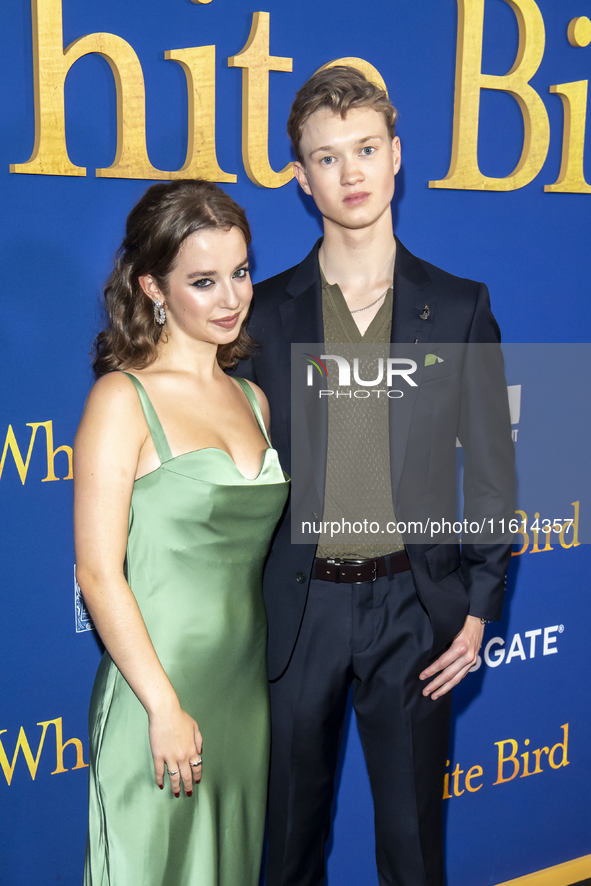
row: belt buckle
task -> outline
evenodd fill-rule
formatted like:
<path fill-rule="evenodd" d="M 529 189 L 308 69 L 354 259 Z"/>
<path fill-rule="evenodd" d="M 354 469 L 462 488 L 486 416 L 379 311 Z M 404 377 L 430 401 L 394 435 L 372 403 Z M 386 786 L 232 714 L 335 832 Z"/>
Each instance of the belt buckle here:
<path fill-rule="evenodd" d="M 341 583 L 341 577 L 340 566 L 346 562 L 340 558 L 327 558 L 327 563 L 335 566 L 335 583 Z"/>
<path fill-rule="evenodd" d="M 340 562 L 348 563 L 356 565 L 366 564 L 371 562 L 373 571 L 373 573 L 370 580 L 374 583 L 377 579 L 377 561 L 375 558 L 371 560 L 368 557 L 367 559 L 355 560 L 346 560 Z M 362 581 L 357 582 L 351 582 L 354 583 L 365 583 Z"/>

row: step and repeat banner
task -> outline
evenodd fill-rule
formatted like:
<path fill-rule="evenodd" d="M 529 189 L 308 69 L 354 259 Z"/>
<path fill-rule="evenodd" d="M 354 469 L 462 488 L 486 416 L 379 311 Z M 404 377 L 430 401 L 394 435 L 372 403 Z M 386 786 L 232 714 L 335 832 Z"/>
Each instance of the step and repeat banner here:
<path fill-rule="evenodd" d="M 269 0 L 261 10 L 249 0 L 100 0 L 14 0 L 2 9 L 0 182 L 2 191 L 2 312 L 0 451 L 1 588 L 0 785 L 1 881 L 8 886 L 81 883 L 85 841 L 88 747 L 86 711 L 101 648 L 76 591 L 71 519 L 73 437 L 91 381 L 89 352 L 100 323 L 100 291 L 123 233 L 126 214 L 151 181 L 198 176 L 220 183 L 247 211 L 253 230 L 253 278 L 258 281 L 300 261 L 321 232 L 319 214 L 295 184 L 285 124 L 295 90 L 318 68 L 339 58 L 383 79 L 398 110 L 403 159 L 393 206 L 397 235 L 412 252 L 456 274 L 487 282 L 507 348 L 505 356 L 518 470 L 517 530 L 503 621 L 487 626 L 479 663 L 455 692 L 453 725 L 444 793 L 449 886 L 493 886 L 556 866 L 556 884 L 591 877 L 591 736 L 587 681 L 591 616 L 588 464 L 590 386 L 588 350 L 567 346 L 590 338 L 589 223 L 591 208 L 591 145 L 587 146 L 588 77 L 591 72 L 591 0 L 376 0 L 366 3 Z M 371 797 L 354 717 L 349 715 L 339 770 L 328 870 L 332 886 L 376 886 Z"/>

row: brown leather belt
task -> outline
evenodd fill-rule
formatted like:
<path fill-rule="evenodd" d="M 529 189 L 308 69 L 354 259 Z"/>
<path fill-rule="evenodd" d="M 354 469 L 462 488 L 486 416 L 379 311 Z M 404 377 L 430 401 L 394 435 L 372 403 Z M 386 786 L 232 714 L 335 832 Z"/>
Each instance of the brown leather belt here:
<path fill-rule="evenodd" d="M 410 569 L 410 562 L 406 551 L 402 550 L 394 553 L 373 559 L 357 560 L 328 559 L 316 558 L 314 562 L 313 578 L 338 583 L 358 583 L 374 581 L 379 577 L 388 576 L 388 560 L 391 574 L 401 573 Z"/>

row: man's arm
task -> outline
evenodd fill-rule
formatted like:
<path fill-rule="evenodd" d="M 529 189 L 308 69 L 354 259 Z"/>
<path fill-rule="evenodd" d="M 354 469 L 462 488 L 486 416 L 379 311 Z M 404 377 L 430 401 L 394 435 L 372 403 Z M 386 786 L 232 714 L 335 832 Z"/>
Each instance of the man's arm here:
<path fill-rule="evenodd" d="M 466 454 L 464 480 L 465 518 L 490 521 L 497 530 L 514 515 L 514 455 L 500 341 L 500 332 L 491 310 L 487 288 L 481 284 L 471 326 L 462 384 L 462 406 L 460 416 L 459 437 Z M 512 540 L 508 533 L 500 540 L 496 531 L 489 542 L 462 543 L 462 571 L 470 602 L 470 610 L 463 627 L 447 650 L 420 675 L 420 679 L 428 681 L 422 693 L 435 699 L 447 692 L 461 681 L 476 661 L 485 629 L 480 619 L 495 620 L 501 618 L 506 572 L 510 561 Z"/>

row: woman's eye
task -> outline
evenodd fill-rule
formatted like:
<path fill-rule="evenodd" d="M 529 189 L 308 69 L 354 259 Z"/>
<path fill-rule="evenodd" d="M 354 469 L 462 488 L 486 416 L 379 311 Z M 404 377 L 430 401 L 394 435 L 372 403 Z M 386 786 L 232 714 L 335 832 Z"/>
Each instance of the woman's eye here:
<path fill-rule="evenodd" d="M 235 278 L 241 279 L 247 276 L 249 272 L 249 268 L 248 267 L 244 267 L 239 269 L 233 274 Z"/>
<path fill-rule="evenodd" d="M 202 278 L 195 281 L 192 285 L 198 288 L 207 288 L 214 282 L 207 278 Z"/>

